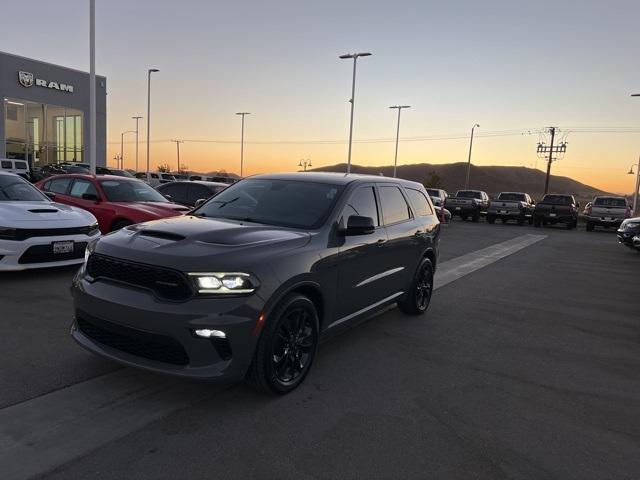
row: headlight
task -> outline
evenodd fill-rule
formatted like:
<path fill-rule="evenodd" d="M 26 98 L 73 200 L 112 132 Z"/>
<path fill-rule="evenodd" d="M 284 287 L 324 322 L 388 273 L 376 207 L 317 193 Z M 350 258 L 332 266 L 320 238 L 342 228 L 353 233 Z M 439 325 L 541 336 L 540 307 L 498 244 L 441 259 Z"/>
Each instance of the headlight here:
<path fill-rule="evenodd" d="M 88 231 L 87 235 L 92 236 L 97 234 L 98 232 L 99 234 L 99 226 L 98 222 L 96 222 L 88 226 L 87 231 Z"/>
<path fill-rule="evenodd" d="M 208 272 L 206 273 L 189 273 L 189 277 L 193 278 L 198 293 L 203 294 L 248 294 L 254 292 L 257 287 L 257 281 L 251 277 L 249 273 L 235 272 Z"/>
<path fill-rule="evenodd" d="M 621 224 L 619 229 L 624 230 L 634 228 L 640 226 L 640 222 L 639 220 L 631 219 L 625 219 Z"/>

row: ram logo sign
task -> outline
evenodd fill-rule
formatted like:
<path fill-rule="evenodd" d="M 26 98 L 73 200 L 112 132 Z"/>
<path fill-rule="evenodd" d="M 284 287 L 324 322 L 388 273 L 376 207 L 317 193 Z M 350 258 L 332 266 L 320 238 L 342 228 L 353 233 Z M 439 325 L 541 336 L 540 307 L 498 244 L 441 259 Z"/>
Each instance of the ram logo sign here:
<path fill-rule="evenodd" d="M 30 87 L 34 85 L 46 88 L 58 90 L 70 93 L 73 93 L 74 89 L 73 85 L 52 81 L 48 81 L 44 79 L 39 78 L 35 78 L 33 73 L 23 71 L 19 71 L 18 74 L 19 83 L 25 87 Z"/>

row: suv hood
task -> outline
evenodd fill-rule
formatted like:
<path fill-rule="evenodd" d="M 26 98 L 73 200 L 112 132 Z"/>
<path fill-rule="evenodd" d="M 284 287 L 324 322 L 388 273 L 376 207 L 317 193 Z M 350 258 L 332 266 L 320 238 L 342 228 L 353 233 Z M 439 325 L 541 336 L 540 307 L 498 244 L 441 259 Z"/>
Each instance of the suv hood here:
<path fill-rule="evenodd" d="M 228 220 L 203 218 L 192 216 L 182 216 L 151 221 L 128 227 L 102 238 L 96 246 L 95 252 L 126 260 L 168 267 L 183 271 L 205 271 L 230 269 L 236 270 L 252 264 L 264 262 L 269 256 L 304 246 L 309 242 L 311 236 L 308 232 L 281 227 Z"/>
<path fill-rule="evenodd" d="M 5 227 L 26 228 L 68 228 L 86 226 L 96 222 L 95 217 L 87 211 L 75 207 L 53 202 L 48 202 L 0 201 L 0 225 Z"/>

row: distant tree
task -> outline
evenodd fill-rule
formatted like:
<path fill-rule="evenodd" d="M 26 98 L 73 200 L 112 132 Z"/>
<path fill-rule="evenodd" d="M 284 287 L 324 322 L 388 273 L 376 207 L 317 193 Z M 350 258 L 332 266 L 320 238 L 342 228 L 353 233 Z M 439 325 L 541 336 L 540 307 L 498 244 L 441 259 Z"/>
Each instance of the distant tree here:
<path fill-rule="evenodd" d="M 165 163 L 166 164 L 162 164 L 158 165 L 157 170 L 159 172 L 165 173 L 169 173 L 171 171 L 170 166 L 169 164 Z"/>
<path fill-rule="evenodd" d="M 442 188 L 443 184 L 443 178 L 434 171 L 428 172 L 427 176 L 423 180 L 423 184 L 426 188 L 430 187 L 431 188 Z"/>
<path fill-rule="evenodd" d="M 184 173 L 188 173 L 188 165 L 186 164 L 181 164 L 179 169 L 179 173 L 184 174 Z"/>

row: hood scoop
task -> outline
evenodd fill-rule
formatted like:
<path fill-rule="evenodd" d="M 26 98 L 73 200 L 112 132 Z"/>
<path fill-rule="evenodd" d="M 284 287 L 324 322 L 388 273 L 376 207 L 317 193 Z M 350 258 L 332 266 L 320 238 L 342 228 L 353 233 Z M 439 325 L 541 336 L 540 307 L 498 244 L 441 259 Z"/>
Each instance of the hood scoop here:
<path fill-rule="evenodd" d="M 185 239 L 186 237 L 182 235 L 175 233 L 164 231 L 147 229 L 139 230 L 138 235 L 169 240 L 176 241 L 180 241 Z"/>
<path fill-rule="evenodd" d="M 38 209 L 32 209 L 28 210 L 29 212 L 34 213 L 56 213 L 60 211 L 58 209 L 46 208 L 40 208 Z"/>

